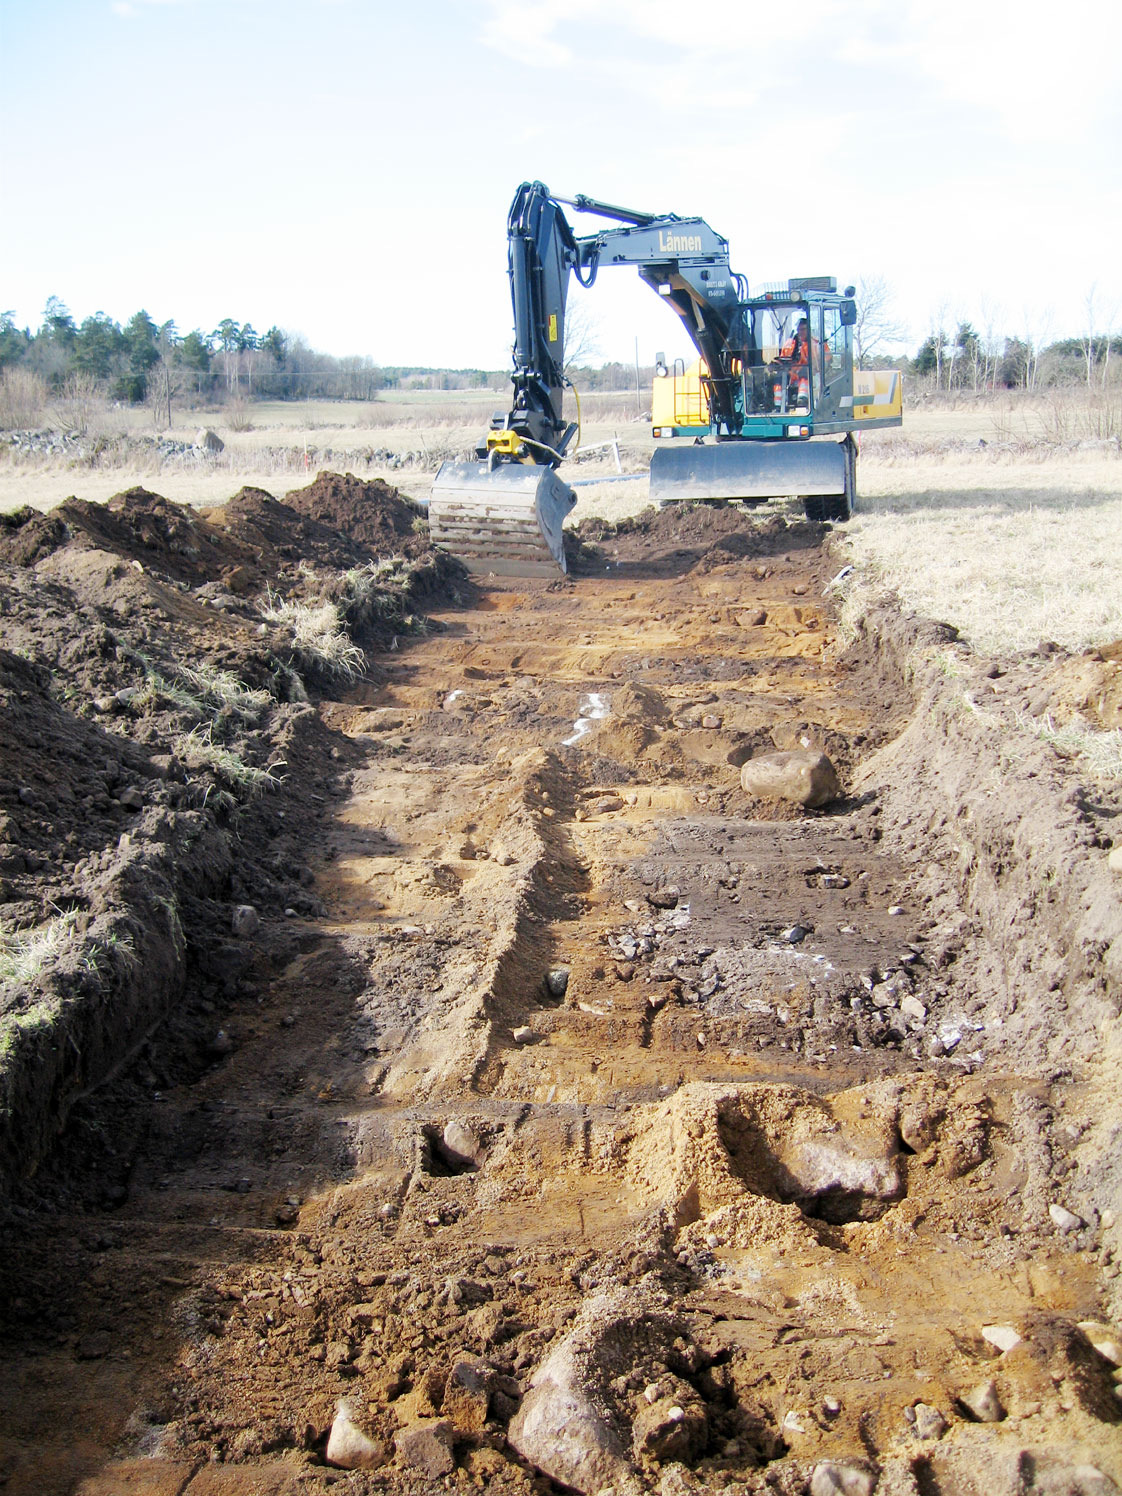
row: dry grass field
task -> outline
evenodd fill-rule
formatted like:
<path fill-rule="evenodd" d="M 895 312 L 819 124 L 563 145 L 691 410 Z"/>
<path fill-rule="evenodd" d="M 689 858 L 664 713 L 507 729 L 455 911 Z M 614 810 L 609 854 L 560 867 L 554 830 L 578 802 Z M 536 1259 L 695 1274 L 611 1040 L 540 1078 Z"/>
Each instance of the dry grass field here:
<path fill-rule="evenodd" d="M 1025 649 L 1046 638 L 1073 650 L 1122 637 L 1122 463 L 1117 442 L 1088 436 L 1115 423 L 1117 415 L 1100 401 L 1092 412 L 1077 394 L 1029 401 L 1010 398 L 917 404 L 907 411 L 903 430 L 867 434 L 862 447 L 859 513 L 846 534 L 859 581 L 868 589 L 890 588 L 915 612 L 950 622 L 979 650 L 999 653 Z M 182 415 L 164 437 L 190 445 L 201 425 L 215 430 L 226 446 L 218 456 L 163 455 L 139 441 L 152 435 L 149 412 L 103 409 L 87 417 L 104 450 L 75 463 L 33 454 L 0 456 L 0 512 L 26 505 L 45 510 L 72 494 L 98 502 L 136 483 L 183 504 L 220 505 L 243 485 L 281 494 L 328 469 L 387 479 L 412 498 L 425 502 L 440 460 L 466 454 L 505 395 L 485 391 L 388 391 L 373 402 L 273 402 Z M 565 470 L 581 498 L 572 523 L 592 514 L 615 521 L 647 506 L 646 468 L 653 445 L 647 422 L 637 418 L 635 396 L 624 393 L 583 396 L 581 453 Z M 612 443 L 618 444 L 622 475 L 617 470 Z"/>

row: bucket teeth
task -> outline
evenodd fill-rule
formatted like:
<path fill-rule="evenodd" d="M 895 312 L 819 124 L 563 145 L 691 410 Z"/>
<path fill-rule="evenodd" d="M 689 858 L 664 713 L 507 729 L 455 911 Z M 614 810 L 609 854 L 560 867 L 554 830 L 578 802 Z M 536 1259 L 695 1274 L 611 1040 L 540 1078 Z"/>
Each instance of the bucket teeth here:
<path fill-rule="evenodd" d="M 502 464 L 489 468 L 486 462 L 443 463 L 434 483 L 429 504 L 430 533 L 434 542 L 460 559 L 471 572 L 516 576 L 554 576 L 567 570 L 562 535 L 563 520 L 576 502 L 573 492 L 550 467 L 515 463 Z"/>

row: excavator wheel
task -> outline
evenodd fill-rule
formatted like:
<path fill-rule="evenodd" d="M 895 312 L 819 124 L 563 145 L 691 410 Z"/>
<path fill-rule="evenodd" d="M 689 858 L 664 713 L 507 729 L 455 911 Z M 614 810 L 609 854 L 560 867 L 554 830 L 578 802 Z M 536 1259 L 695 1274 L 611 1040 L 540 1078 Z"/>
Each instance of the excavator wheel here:
<path fill-rule="evenodd" d="M 803 500 L 806 518 L 813 522 L 829 521 L 842 524 L 851 517 L 856 508 L 856 471 L 857 449 L 852 434 L 847 434 L 840 446 L 844 455 L 844 492 L 840 494 L 805 496 Z"/>

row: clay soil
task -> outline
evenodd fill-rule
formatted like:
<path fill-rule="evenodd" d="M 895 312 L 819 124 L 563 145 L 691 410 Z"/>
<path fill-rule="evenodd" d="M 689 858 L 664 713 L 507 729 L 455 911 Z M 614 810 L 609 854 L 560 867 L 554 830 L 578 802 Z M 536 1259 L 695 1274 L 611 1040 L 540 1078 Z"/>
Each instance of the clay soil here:
<path fill-rule="evenodd" d="M 385 485 L 324 474 L 283 501 L 251 489 L 200 515 L 144 491 L 7 517 L 0 532 L 0 916 L 9 946 L 49 928 L 57 938 L 3 981 L 0 1062 L 0 1488 L 9 1496 L 242 1496 L 305 1492 L 880 1492 L 882 1496 L 1103 1493 L 1122 1486 L 1119 1360 L 1117 1017 L 1122 986 L 1122 880 L 1106 866 L 1121 798 L 1047 745 L 1009 732 L 1002 710 L 1118 691 L 1113 652 L 978 660 L 942 625 L 906 618 L 887 600 L 847 649 L 837 643 L 829 527 L 703 506 L 579 530 L 565 580 L 472 579 L 428 546 L 423 521 Z M 817 812 L 749 800 L 738 771 L 752 755 L 809 746 L 830 754 L 845 795 Z M 283 620 L 279 602 L 334 612 L 365 662 L 350 681 Z M 340 1406 L 363 1436 L 360 1469 L 327 1458 Z"/>

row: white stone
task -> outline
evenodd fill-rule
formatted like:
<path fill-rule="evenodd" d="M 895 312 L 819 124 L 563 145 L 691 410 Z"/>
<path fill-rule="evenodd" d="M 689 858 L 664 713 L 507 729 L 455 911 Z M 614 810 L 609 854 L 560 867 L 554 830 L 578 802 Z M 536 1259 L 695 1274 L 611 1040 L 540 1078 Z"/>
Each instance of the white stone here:
<path fill-rule="evenodd" d="M 1049 1215 L 1056 1228 L 1066 1234 L 1080 1229 L 1085 1224 L 1082 1218 L 1057 1203 L 1051 1203 L 1049 1207 Z"/>
<path fill-rule="evenodd" d="M 1012 1326 L 994 1324 L 981 1327 L 981 1333 L 983 1338 L 1004 1354 L 1011 1350 L 1021 1342 L 1022 1337 Z"/>
<path fill-rule="evenodd" d="M 926 1006 L 914 995 L 908 994 L 901 999 L 900 1004 L 901 1011 L 905 1016 L 913 1018 L 921 1022 L 925 1021 L 927 1014 Z"/>
<path fill-rule="evenodd" d="M 239 905 L 234 908 L 231 917 L 231 928 L 234 935 L 240 938 L 248 938 L 255 934 L 260 927 L 260 918 L 255 908 L 250 905 Z"/>
<path fill-rule="evenodd" d="M 326 1451 L 327 1462 L 344 1469 L 374 1469 L 386 1463 L 386 1450 L 380 1443 L 371 1439 L 353 1422 L 347 1404 L 340 1404 L 329 1435 Z"/>
<path fill-rule="evenodd" d="M 1107 859 L 1109 869 L 1117 873 L 1122 873 L 1122 842 L 1119 845 L 1112 848 Z"/>

